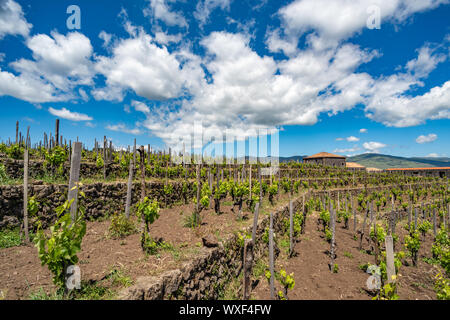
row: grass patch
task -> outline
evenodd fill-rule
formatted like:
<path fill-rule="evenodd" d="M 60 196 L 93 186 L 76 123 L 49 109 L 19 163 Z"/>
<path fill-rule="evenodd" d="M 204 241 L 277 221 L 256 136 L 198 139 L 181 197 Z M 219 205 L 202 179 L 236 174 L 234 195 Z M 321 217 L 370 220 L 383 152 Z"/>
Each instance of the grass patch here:
<path fill-rule="evenodd" d="M 67 295 L 64 295 L 62 290 L 60 289 L 55 292 L 48 293 L 41 288 L 35 292 L 30 293 L 29 300 L 110 300 L 115 298 L 115 292 L 99 283 L 95 282 L 88 282 L 82 281 L 80 290 L 74 290 Z"/>
<path fill-rule="evenodd" d="M 424 284 L 416 282 L 415 282 L 410 285 L 412 286 L 418 288 L 420 287 L 426 289 L 428 289 L 428 286 Z"/>
<path fill-rule="evenodd" d="M 201 225 L 201 218 L 200 214 L 196 214 L 195 210 L 194 212 L 193 212 L 189 215 L 185 216 L 183 220 L 183 226 L 187 228 L 194 228 L 200 225 Z"/>
<path fill-rule="evenodd" d="M 137 232 L 137 229 L 135 223 L 129 218 L 127 219 L 125 215 L 121 213 L 115 213 L 112 218 L 111 221 L 108 232 L 109 232 L 109 236 L 114 239 L 122 239 L 128 236 Z"/>
<path fill-rule="evenodd" d="M 219 299 L 220 300 L 240 300 L 241 298 L 240 290 L 239 290 L 242 283 L 243 274 L 241 272 L 238 277 L 233 278 L 228 284 L 226 284 L 222 292 L 220 292 Z"/>
<path fill-rule="evenodd" d="M 285 254 L 287 255 L 289 254 L 290 244 L 289 238 L 284 237 L 282 238 L 281 238 L 279 242 L 280 246 L 280 248 L 284 250 Z"/>
<path fill-rule="evenodd" d="M 22 241 L 19 230 L 19 228 L 15 228 L 13 229 L 5 229 L 0 231 L 0 248 L 7 248 L 21 245 Z"/>
<path fill-rule="evenodd" d="M 440 260 L 438 259 L 425 257 L 421 259 L 423 260 L 421 261 L 423 261 L 428 264 L 433 265 L 438 265 L 440 264 Z"/>
<path fill-rule="evenodd" d="M 114 267 L 113 267 L 107 277 L 105 278 L 110 280 L 112 285 L 114 286 L 127 287 L 132 286 L 133 282 L 130 276 L 128 276 L 124 270 L 120 268 Z"/>
<path fill-rule="evenodd" d="M 60 293 L 56 292 L 50 293 L 45 292 L 43 288 L 42 287 L 38 290 L 29 294 L 29 300 L 63 300 L 64 298 L 64 296 Z"/>
<path fill-rule="evenodd" d="M 353 255 L 352 254 L 348 252 L 344 252 L 344 254 L 343 255 L 348 258 L 352 259 L 353 257 Z"/>
<path fill-rule="evenodd" d="M 252 273 L 253 271 L 253 276 L 257 279 L 264 275 L 266 270 L 269 268 L 266 264 L 263 259 L 258 259 L 260 260 L 257 260 L 253 268 Z"/>

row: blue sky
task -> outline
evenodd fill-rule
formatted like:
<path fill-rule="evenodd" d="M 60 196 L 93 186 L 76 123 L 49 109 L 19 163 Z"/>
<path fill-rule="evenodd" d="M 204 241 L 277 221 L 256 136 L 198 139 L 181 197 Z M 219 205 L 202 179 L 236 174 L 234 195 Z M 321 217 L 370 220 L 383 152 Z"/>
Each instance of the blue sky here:
<path fill-rule="evenodd" d="M 19 119 L 22 132 L 31 127 L 32 142 L 37 142 L 45 132 L 53 132 L 55 119 L 60 118 L 62 135 L 69 140 L 77 137 L 89 145 L 106 135 L 117 146 L 131 145 L 135 137 L 139 144 L 149 144 L 156 148 L 180 148 L 182 142 L 188 143 L 194 123 L 203 123 L 206 137 L 227 135 L 239 137 L 252 136 L 259 128 L 280 129 L 280 156 L 307 155 L 322 151 L 350 155 L 373 152 L 402 156 L 450 156 L 450 45 L 450 6 L 448 0 L 354 0 L 298 0 L 287 2 L 264 0 L 243 1 L 223 0 L 181 1 L 167 0 L 113 1 L 100 0 L 90 1 L 44 1 L 0 0 L 0 104 L 2 111 L 0 122 L 0 140 L 15 136 L 15 122 Z M 80 29 L 68 29 L 66 9 L 72 4 L 80 8 Z"/>

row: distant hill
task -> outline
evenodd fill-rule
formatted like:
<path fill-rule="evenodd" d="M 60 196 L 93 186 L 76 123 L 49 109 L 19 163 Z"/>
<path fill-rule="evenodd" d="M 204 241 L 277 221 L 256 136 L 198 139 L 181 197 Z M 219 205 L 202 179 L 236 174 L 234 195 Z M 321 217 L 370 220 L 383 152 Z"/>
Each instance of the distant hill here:
<path fill-rule="evenodd" d="M 394 168 L 403 168 L 426 167 L 450 167 L 450 158 L 442 157 L 437 158 L 433 157 L 412 157 L 410 158 L 388 155 L 369 153 L 348 157 L 346 162 L 355 162 L 367 167 L 372 167 L 381 169 Z M 296 162 L 297 161 L 301 162 L 305 156 L 291 156 L 289 157 L 279 157 L 279 161 L 286 163 L 292 161 Z M 266 160 L 270 160 L 269 156 Z"/>
<path fill-rule="evenodd" d="M 373 167 L 381 169 L 394 168 L 403 168 L 426 167 L 446 167 L 450 166 L 450 158 L 430 158 L 426 157 L 424 158 L 416 157 L 408 158 L 388 155 L 378 154 L 363 154 L 347 158 L 347 162 L 356 162 L 367 167 Z"/>
<path fill-rule="evenodd" d="M 288 162 L 295 161 L 293 162 L 299 161 L 297 162 L 302 162 L 303 158 L 307 156 L 292 156 L 290 157 L 279 157 L 279 161 L 282 162 Z"/>

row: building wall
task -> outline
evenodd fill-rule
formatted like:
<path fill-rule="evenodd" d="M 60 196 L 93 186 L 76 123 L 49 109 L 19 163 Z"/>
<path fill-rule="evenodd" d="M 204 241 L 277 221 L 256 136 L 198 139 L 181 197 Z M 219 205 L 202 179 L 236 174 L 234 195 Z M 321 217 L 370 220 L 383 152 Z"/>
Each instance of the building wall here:
<path fill-rule="evenodd" d="M 333 158 L 324 158 L 324 165 L 327 166 L 344 167 L 344 168 L 346 167 L 346 163 L 345 159 Z"/>

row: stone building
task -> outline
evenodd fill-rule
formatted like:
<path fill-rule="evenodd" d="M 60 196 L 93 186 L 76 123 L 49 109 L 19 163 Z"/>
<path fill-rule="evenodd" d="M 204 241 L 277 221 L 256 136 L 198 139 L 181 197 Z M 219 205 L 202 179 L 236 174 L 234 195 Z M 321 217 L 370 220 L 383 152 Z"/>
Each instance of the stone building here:
<path fill-rule="evenodd" d="M 346 157 L 325 152 L 321 152 L 314 155 L 303 158 L 303 162 L 307 164 L 315 164 L 325 166 L 330 166 L 346 168 Z"/>
<path fill-rule="evenodd" d="M 389 173 L 401 173 L 405 175 L 412 176 L 438 177 L 442 178 L 446 177 L 450 177 L 450 167 L 429 167 L 427 168 L 394 168 L 386 169 L 385 171 Z"/>
<path fill-rule="evenodd" d="M 365 167 L 364 166 L 354 162 L 346 162 L 346 168 L 350 170 L 359 171 L 363 171 L 367 168 Z"/>

